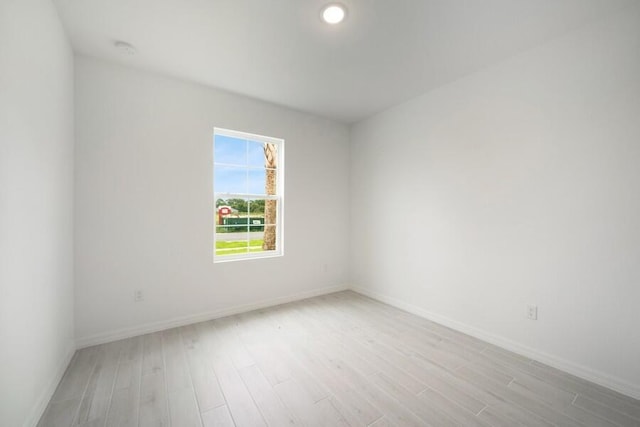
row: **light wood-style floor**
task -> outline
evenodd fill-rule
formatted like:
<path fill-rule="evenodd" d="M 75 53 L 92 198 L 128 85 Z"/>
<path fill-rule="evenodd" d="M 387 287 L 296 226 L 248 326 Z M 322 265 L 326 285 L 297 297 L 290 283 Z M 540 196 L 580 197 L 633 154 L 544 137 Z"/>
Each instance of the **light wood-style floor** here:
<path fill-rule="evenodd" d="M 343 292 L 93 347 L 78 351 L 39 424 L 43 426 L 278 426 L 537 426 L 640 426 L 640 401 L 620 394 L 351 292 Z"/>

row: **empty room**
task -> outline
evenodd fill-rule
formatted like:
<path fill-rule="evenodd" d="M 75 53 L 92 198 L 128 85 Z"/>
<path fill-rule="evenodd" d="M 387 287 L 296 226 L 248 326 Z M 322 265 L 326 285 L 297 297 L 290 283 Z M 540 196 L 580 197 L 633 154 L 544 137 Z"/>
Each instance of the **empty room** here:
<path fill-rule="evenodd" d="M 88 0 L 0 0 L 0 427 L 223 426 L 640 427 L 640 0 Z"/>

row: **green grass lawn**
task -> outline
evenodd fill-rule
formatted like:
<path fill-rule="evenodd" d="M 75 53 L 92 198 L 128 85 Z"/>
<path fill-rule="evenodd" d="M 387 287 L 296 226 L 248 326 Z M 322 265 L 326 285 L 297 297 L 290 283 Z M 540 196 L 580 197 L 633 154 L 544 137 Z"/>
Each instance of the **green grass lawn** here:
<path fill-rule="evenodd" d="M 245 253 L 250 252 L 259 252 L 263 251 L 262 247 L 263 243 L 263 239 L 257 239 L 253 240 L 250 240 L 248 250 L 247 249 L 247 241 L 216 241 L 216 255 L 229 255 Z"/>

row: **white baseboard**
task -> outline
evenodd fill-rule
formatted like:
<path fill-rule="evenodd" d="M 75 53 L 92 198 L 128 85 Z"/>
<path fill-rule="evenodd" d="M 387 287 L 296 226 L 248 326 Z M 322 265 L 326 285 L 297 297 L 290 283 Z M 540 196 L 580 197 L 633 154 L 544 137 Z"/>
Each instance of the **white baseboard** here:
<path fill-rule="evenodd" d="M 631 384 L 621 379 L 567 360 L 526 346 L 519 343 L 460 322 L 394 298 L 355 286 L 349 288 L 358 293 L 437 323 L 495 345 L 510 351 L 553 367 L 586 380 L 600 385 L 635 399 L 640 399 L 640 385 Z"/>
<path fill-rule="evenodd" d="M 42 391 L 36 402 L 23 424 L 23 427 L 36 427 L 54 393 L 73 357 L 77 348 L 71 342 L 63 359 L 60 363 L 56 371 L 46 386 Z"/>
<path fill-rule="evenodd" d="M 179 317 L 171 319 L 148 323 L 142 325 L 106 332 L 76 339 L 76 347 L 79 349 L 105 343 L 173 328 L 233 315 L 259 309 L 278 305 L 340 291 L 347 290 L 346 286 L 338 286 L 328 287 L 250 303 L 198 314 Z"/>

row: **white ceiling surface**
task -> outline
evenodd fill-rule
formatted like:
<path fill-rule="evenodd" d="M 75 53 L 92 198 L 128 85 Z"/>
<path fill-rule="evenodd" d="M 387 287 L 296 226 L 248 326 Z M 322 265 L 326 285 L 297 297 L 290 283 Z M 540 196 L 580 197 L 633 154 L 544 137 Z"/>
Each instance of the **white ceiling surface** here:
<path fill-rule="evenodd" d="M 347 20 L 337 26 L 330 26 L 320 21 L 320 10 L 327 1 L 319 0 L 54 0 L 76 52 L 158 72 L 223 89 L 348 123 L 359 120 L 562 34 L 601 16 L 618 10 L 638 0 L 341 0 L 348 8 Z M 127 56 L 113 48 L 114 40 L 126 40 L 138 49 L 137 55 Z"/>

